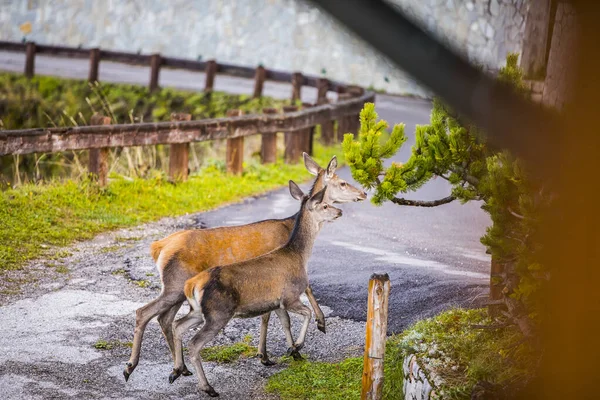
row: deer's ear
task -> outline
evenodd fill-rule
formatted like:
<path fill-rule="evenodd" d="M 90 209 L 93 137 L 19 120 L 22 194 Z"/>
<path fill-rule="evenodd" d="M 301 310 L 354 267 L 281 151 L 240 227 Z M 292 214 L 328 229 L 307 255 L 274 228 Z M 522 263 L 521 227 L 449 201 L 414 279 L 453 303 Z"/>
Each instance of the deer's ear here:
<path fill-rule="evenodd" d="M 337 167 L 337 159 L 335 155 L 334 155 L 330 161 L 327 167 L 327 178 L 332 178 L 334 174 Z"/>
<path fill-rule="evenodd" d="M 322 169 L 306 152 L 303 152 L 303 157 L 305 166 L 309 173 L 310 173 L 316 176 Z"/>
<path fill-rule="evenodd" d="M 325 192 L 326 191 L 326 187 L 325 187 L 311 197 L 308 201 L 308 206 L 310 210 L 312 210 L 319 204 L 323 201 Z"/>
<path fill-rule="evenodd" d="M 296 183 L 291 180 L 289 182 L 289 187 L 290 193 L 293 198 L 297 200 L 302 200 L 304 196 L 303 192 Z"/>

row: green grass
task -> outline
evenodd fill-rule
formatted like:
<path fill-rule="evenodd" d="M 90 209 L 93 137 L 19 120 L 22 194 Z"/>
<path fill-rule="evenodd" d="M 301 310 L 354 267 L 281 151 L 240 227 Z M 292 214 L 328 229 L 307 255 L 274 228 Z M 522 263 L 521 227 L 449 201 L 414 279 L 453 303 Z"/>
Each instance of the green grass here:
<path fill-rule="evenodd" d="M 247 335 L 242 342 L 235 343 L 231 345 L 222 345 L 203 348 L 200 353 L 203 360 L 206 361 L 211 361 L 221 363 L 231 363 L 238 360 L 241 357 L 250 357 L 257 354 L 257 348 L 250 345 L 252 339 L 252 335 Z"/>
<path fill-rule="evenodd" d="M 498 330 L 478 329 L 472 325 L 488 325 L 492 323 L 487 316 L 487 309 L 471 310 L 455 309 L 440 314 L 436 317 L 420 321 L 402 333 L 388 338 L 385 358 L 383 400 L 403 400 L 403 376 L 402 365 L 405 355 L 416 354 L 421 362 L 425 361 L 445 382 L 436 392 L 442 399 L 470 399 L 472 386 L 480 380 L 501 383 L 518 381 L 528 375 L 532 367 L 533 353 L 527 344 L 521 343 L 522 337 L 516 329 L 510 327 Z M 359 399 L 360 395 L 363 361 L 361 356 L 334 363 L 303 361 L 292 361 L 288 368 L 270 377 L 265 391 L 277 394 L 282 400 L 327 399 Z"/>
<path fill-rule="evenodd" d="M 117 340 L 107 341 L 103 339 L 100 339 L 92 346 L 96 349 L 101 350 L 111 350 L 118 347 L 127 347 L 131 348 L 133 344 L 131 343 L 133 342 L 122 342 Z"/>
<path fill-rule="evenodd" d="M 160 174 L 151 179 L 122 179 L 115 177 L 105 189 L 88 180 L 59 182 L 40 185 L 26 185 L 0 192 L 0 271 L 20 268 L 28 261 L 40 256 L 51 254 L 49 249 L 55 246 L 66 246 L 78 240 L 86 240 L 101 232 L 122 227 L 133 226 L 167 216 L 181 215 L 186 213 L 204 211 L 285 185 L 290 178 L 298 182 L 309 180 L 311 176 L 305 169 L 304 164 L 289 165 L 278 163 L 274 165 L 263 165 L 253 163 L 246 165 L 243 176 L 227 175 L 219 165 L 212 165 L 204 168 L 184 183 L 173 184 Z M 330 158 L 336 153 L 342 162 L 340 147 L 323 148 L 315 142 L 315 159 L 322 165 L 326 165 Z"/>

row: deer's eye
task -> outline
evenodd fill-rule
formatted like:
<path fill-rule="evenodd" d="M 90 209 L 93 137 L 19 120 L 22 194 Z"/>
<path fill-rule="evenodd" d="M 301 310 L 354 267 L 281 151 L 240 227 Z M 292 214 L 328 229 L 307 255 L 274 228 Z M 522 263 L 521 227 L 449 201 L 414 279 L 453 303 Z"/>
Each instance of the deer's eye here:
<path fill-rule="evenodd" d="M 345 188 L 347 186 L 346 182 L 341 182 L 340 186 L 343 188 Z"/>
<path fill-rule="evenodd" d="M 326 203 L 323 207 L 323 209 L 327 209 L 328 207 L 328 206 Z"/>

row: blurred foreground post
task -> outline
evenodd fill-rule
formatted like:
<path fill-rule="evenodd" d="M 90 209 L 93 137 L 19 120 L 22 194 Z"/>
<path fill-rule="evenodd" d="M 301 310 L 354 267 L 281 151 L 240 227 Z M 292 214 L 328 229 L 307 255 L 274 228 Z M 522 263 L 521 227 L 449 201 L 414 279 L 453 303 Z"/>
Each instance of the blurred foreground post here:
<path fill-rule="evenodd" d="M 89 158 L 88 171 L 93 180 L 97 180 L 100 186 L 106 186 L 107 182 L 109 148 L 96 148 L 89 150 Z M 90 119 L 90 125 L 94 126 L 97 125 L 109 125 L 112 119 L 96 112 Z"/>
<path fill-rule="evenodd" d="M 244 136 L 239 136 L 241 137 L 236 137 L 227 139 L 226 152 L 226 168 L 228 173 L 240 175 L 243 171 L 243 154 Z M 243 110 L 234 109 L 227 112 L 227 116 L 230 117 L 243 116 Z"/>
<path fill-rule="evenodd" d="M 261 133 L 261 158 L 263 164 L 272 163 L 276 163 L 277 153 L 277 133 Z M 277 114 L 278 110 L 274 108 L 263 108 L 263 114 Z"/>
<path fill-rule="evenodd" d="M 366 334 L 362 381 L 361 400 L 378 400 L 382 398 L 384 373 L 384 359 L 386 340 L 388 313 L 388 303 L 390 288 L 390 282 L 388 274 L 373 274 L 370 279 L 369 283 L 368 306 L 366 325 Z"/>
<path fill-rule="evenodd" d="M 177 181 L 186 181 L 188 177 L 189 147 L 189 143 L 170 144 L 169 161 L 169 175 L 172 180 Z M 171 122 L 182 121 L 191 121 L 191 114 L 181 113 L 171 113 Z"/>

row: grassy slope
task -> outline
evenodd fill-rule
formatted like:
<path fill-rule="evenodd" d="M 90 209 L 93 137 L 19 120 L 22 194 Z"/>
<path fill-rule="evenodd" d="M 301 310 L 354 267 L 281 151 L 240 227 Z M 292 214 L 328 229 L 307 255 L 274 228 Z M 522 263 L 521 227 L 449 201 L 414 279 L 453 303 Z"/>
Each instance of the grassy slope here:
<path fill-rule="evenodd" d="M 290 165 L 279 163 L 267 166 L 252 164 L 246 167 L 243 176 L 231 176 L 214 166 L 207 167 L 191 177 L 187 182 L 174 185 L 162 178 L 129 180 L 117 179 L 111 182 L 106 189 L 101 189 L 96 185 L 87 181 L 43 184 L 39 186 L 26 185 L 0 193 L 0 271 L 20 268 L 29 260 L 43 255 L 49 246 L 64 246 L 76 240 L 88 239 L 100 232 L 121 227 L 131 226 L 165 217 L 206 210 L 285 185 L 291 179 L 300 182 L 311 178 L 302 164 Z M 315 159 L 324 166 L 333 154 L 342 155 L 339 147 L 325 148 L 315 144 Z"/>
<path fill-rule="evenodd" d="M 527 375 L 533 359 L 533 353 L 527 344 L 521 342 L 522 337 L 513 326 L 499 330 L 477 329 L 471 325 L 491 325 L 485 309 L 470 310 L 454 309 L 440 314 L 436 317 L 420 321 L 402 333 L 388 338 L 386 349 L 384 390 L 383 398 L 387 400 L 398 400 L 403 398 L 402 386 L 403 382 L 402 361 L 407 354 L 417 354 L 420 360 L 425 360 L 431 368 L 446 381 L 445 385 L 437 390 L 439 397 L 446 399 L 469 399 L 473 385 L 481 380 L 497 383 L 517 382 Z M 331 399 L 359 399 L 362 373 L 362 358 L 350 358 L 338 363 L 330 363 L 303 361 L 290 363 L 289 368 L 272 376 L 267 383 L 266 390 L 278 394 L 282 400 Z"/>

